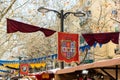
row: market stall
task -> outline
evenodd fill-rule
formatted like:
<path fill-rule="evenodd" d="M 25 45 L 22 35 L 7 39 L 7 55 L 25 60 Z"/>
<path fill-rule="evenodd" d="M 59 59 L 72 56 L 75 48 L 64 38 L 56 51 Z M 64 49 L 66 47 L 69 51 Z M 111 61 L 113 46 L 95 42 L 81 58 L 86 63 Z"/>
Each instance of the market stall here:
<path fill-rule="evenodd" d="M 60 76 L 63 74 L 67 76 L 71 75 L 78 75 L 76 74 L 81 73 L 82 70 L 89 70 L 87 71 L 91 70 L 95 70 L 103 74 L 103 75 L 107 75 L 109 77 L 113 80 L 119 80 L 120 78 L 120 74 L 119 76 L 120 72 L 120 58 L 114 58 L 116 59 L 112 59 L 104 60 L 100 61 L 87 64 L 83 64 L 75 67 L 65 69 L 59 70 L 56 72 L 56 79 L 54 80 L 62 80 L 62 78 Z M 72 78 L 69 80 L 74 80 Z M 78 77 L 76 76 L 73 78 Z"/>

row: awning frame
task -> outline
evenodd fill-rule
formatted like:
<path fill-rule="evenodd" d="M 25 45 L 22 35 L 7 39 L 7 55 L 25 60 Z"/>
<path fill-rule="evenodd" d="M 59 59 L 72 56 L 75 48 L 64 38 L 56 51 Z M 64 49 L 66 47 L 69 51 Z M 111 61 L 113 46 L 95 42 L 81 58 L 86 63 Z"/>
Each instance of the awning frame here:
<path fill-rule="evenodd" d="M 87 64 L 82 64 L 78 66 L 65 69 L 57 70 L 56 73 L 57 74 L 59 75 L 60 74 L 73 73 L 77 71 L 85 70 L 86 69 L 90 70 L 91 69 L 100 69 L 111 78 L 114 80 L 118 80 L 119 76 L 118 75 L 118 70 L 120 70 L 120 67 L 118 67 L 120 64 L 120 58 L 114 58 L 116 59 L 111 59 L 100 61 Z M 105 70 L 109 70 L 107 69 L 114 69 L 115 71 L 115 78 Z M 114 66 L 116 67 L 113 67 Z"/>

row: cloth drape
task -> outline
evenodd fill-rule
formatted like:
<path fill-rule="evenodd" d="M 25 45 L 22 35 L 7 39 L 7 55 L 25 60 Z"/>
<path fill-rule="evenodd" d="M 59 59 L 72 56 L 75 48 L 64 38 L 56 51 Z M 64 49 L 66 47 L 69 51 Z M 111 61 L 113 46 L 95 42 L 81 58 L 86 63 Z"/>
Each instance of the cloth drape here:
<path fill-rule="evenodd" d="M 54 78 L 54 74 L 49 74 L 49 78 L 42 78 L 42 74 L 37 74 L 34 76 L 38 79 L 36 80 L 52 80 L 50 79 Z"/>
<path fill-rule="evenodd" d="M 46 37 L 50 36 L 56 32 L 56 31 L 44 28 L 42 28 L 28 24 L 16 21 L 15 20 L 7 19 L 7 33 L 13 33 L 19 31 L 25 33 L 29 33 L 39 31 L 43 32 Z"/>
<path fill-rule="evenodd" d="M 88 44 L 88 45 L 92 46 L 95 42 L 102 44 L 105 44 L 109 42 L 110 41 L 111 41 L 116 44 L 120 43 L 119 42 L 118 39 L 119 41 L 119 32 L 112 32 L 108 33 L 101 33 L 87 34 L 82 34 L 82 35 Z"/>

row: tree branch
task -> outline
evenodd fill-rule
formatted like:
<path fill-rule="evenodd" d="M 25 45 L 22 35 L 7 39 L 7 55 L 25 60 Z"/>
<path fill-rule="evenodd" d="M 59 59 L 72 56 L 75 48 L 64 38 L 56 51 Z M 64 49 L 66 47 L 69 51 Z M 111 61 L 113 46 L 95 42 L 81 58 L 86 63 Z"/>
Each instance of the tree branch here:
<path fill-rule="evenodd" d="M 5 14 L 10 10 L 12 6 L 15 2 L 17 0 L 12 0 L 11 4 L 1 13 L 0 20 L 1 21 Z"/>
<path fill-rule="evenodd" d="M 100 6 L 100 13 L 98 21 L 98 26 L 101 18 L 102 12 L 102 6 Z"/>
<path fill-rule="evenodd" d="M 111 18 L 113 20 L 119 23 L 120 23 L 120 21 L 119 21 L 115 19 Z"/>

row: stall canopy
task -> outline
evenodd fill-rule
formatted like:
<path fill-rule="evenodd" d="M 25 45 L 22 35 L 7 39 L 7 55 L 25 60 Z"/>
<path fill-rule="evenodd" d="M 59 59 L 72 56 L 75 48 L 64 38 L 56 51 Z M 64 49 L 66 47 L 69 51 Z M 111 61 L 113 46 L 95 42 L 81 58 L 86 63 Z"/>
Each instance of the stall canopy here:
<path fill-rule="evenodd" d="M 104 60 L 100 61 L 87 64 L 82 64 L 78 66 L 65 69 L 58 70 L 56 73 L 57 74 L 62 74 L 73 73 L 77 71 L 89 69 L 100 69 L 105 73 L 111 77 L 114 79 L 112 80 L 118 80 L 118 77 L 120 80 L 120 77 L 117 75 L 120 74 L 119 71 L 120 73 L 119 69 L 120 71 L 120 58 L 114 58 L 116 59 L 112 59 Z M 113 69 L 115 70 L 115 74 L 112 75 L 112 72 L 111 74 L 107 73 L 104 69 L 110 69 L 108 70 Z"/>

